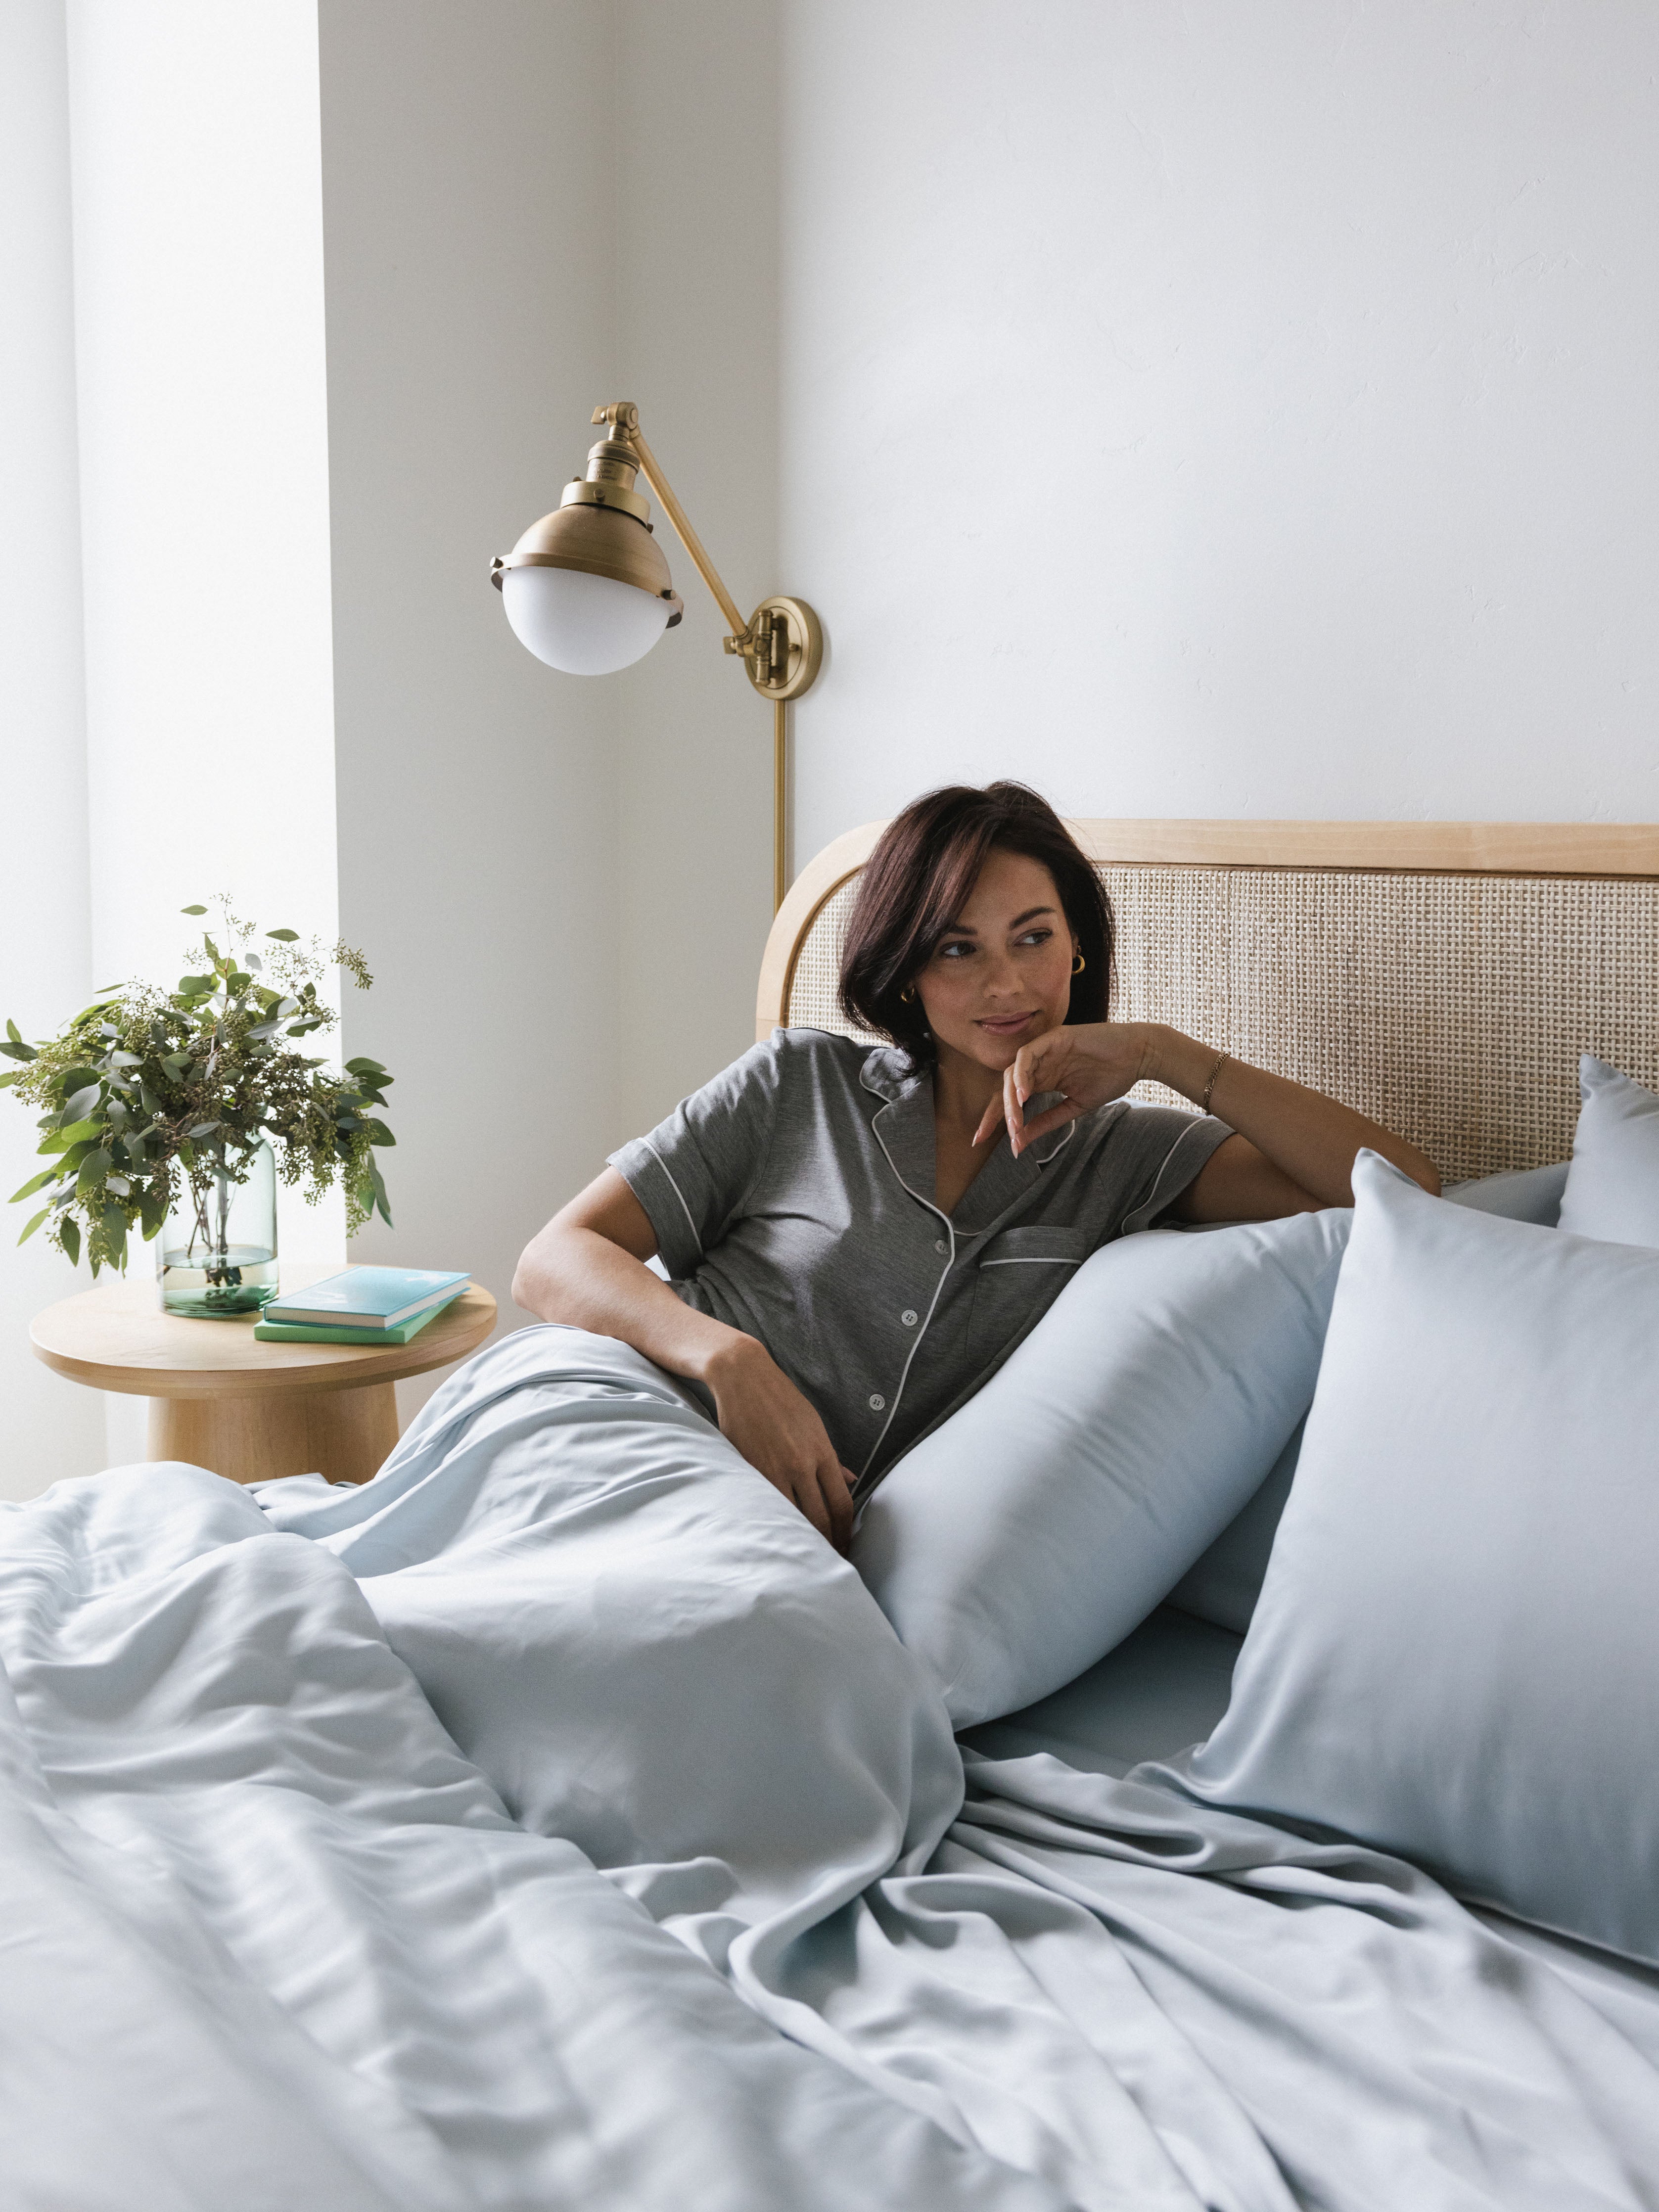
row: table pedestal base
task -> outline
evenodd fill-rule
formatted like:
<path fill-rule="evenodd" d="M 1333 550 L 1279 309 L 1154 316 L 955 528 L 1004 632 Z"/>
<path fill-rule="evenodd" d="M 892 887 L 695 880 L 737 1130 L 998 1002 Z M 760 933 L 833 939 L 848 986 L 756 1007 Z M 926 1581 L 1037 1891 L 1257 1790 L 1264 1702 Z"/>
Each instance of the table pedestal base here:
<path fill-rule="evenodd" d="M 147 1453 L 152 1461 L 177 1460 L 201 1466 L 241 1484 L 252 1483 L 307 1472 L 319 1472 L 333 1483 L 360 1483 L 373 1477 L 398 1441 L 398 1425 L 394 1385 L 388 1382 L 327 1390 L 295 1389 L 238 1396 L 151 1399 Z"/>

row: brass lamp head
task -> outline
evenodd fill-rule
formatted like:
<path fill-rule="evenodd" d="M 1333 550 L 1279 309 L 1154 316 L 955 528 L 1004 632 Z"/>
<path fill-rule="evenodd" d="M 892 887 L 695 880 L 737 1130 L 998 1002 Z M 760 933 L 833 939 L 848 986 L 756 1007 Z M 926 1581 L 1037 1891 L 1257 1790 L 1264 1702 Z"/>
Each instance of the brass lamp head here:
<path fill-rule="evenodd" d="M 559 508 L 538 520 L 524 533 L 507 556 L 496 556 L 491 563 L 491 580 L 500 591 L 503 574 L 516 568 L 547 567 L 592 574 L 634 586 L 668 603 L 667 628 L 683 620 L 683 603 L 673 589 L 667 562 L 651 530 L 648 501 L 634 489 L 640 458 L 625 439 L 612 431 L 591 447 L 586 475 L 566 486 Z"/>

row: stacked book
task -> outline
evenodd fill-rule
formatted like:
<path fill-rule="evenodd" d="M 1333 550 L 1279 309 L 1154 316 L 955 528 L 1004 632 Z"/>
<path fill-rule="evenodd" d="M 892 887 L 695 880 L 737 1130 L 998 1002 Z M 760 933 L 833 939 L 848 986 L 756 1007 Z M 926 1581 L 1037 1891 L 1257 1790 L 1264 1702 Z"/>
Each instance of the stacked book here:
<path fill-rule="evenodd" d="M 406 1344 L 468 1288 L 468 1274 L 388 1267 L 353 1267 L 304 1288 L 275 1297 L 266 1303 L 253 1333 L 257 1340 L 270 1342 L 307 1341 L 388 1346 Z"/>

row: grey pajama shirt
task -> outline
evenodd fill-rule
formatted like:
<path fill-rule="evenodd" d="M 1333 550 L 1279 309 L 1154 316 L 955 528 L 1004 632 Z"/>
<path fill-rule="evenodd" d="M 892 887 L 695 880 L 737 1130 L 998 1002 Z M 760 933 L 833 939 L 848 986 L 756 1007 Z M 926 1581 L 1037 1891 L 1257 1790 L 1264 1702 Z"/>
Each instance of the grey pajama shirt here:
<path fill-rule="evenodd" d="M 980 1387 L 1045 1312 L 1085 1258 L 1115 1237 L 1150 1226 L 1176 1202 L 1231 1131 L 1217 1119 L 1115 1100 L 1048 1133 L 1016 1160 L 1004 1139 L 949 1216 L 936 1206 L 932 1073 L 913 1073 L 905 1053 L 813 1030 L 778 1030 L 678 1106 L 656 1129 L 610 1156 L 650 1219 L 673 1290 L 688 1305 L 757 1339 L 820 1413 L 838 1456 L 866 1494 L 895 1459 Z"/>

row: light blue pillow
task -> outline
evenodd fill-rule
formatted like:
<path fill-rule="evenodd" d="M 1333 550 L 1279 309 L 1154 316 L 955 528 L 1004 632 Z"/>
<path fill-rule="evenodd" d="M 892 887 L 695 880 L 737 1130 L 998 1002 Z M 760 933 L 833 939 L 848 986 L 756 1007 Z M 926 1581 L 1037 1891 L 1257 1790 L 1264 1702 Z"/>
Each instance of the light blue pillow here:
<path fill-rule="evenodd" d="M 1560 1226 L 1574 1234 L 1622 1243 L 1659 1247 L 1659 1097 L 1598 1058 L 1586 1054 L 1580 1060 L 1581 1109 L 1560 1215 Z"/>
<path fill-rule="evenodd" d="M 1170 1601 L 1191 1614 L 1241 1635 L 1247 1632 L 1261 1591 L 1278 1525 L 1293 1480 L 1304 1431 L 1299 1425 L 1261 1486 L 1234 1520 L 1170 1594 Z M 1443 1194 L 1448 1203 L 1504 1218 L 1554 1226 L 1568 1173 L 1567 1162 L 1533 1170 L 1504 1172 L 1449 1188 Z"/>
<path fill-rule="evenodd" d="M 1103 1656 L 1147 1614 L 1261 1481 L 1310 1400 L 1349 1214 L 1333 1211 L 1192 1237 L 1157 1231 L 1121 1239 L 1091 1256 L 1039 1324 L 974 1399 L 898 1461 L 866 1505 L 851 1556 L 902 1641 L 932 1668 L 958 1728 L 1019 1709 L 1060 1686 Z"/>
<path fill-rule="evenodd" d="M 1297 1472 L 1224 1717 L 1207 1744 L 1174 1765 L 1188 1787 L 1215 1803 L 1338 1830 L 1422 1866 L 1468 1899 L 1659 1965 L 1659 1254 L 1492 1218 L 1435 1202 L 1371 1153 L 1355 1168 L 1356 1210 Z"/>
<path fill-rule="evenodd" d="M 1232 1521 L 1169 1593 L 1169 1602 L 1190 1614 L 1243 1637 L 1248 1631 L 1263 1584 L 1277 1529 L 1291 1489 L 1304 1433 L 1304 1423 L 1300 1421 L 1258 1489 Z"/>
<path fill-rule="evenodd" d="M 1569 1162 L 1564 1161 L 1535 1169 L 1503 1172 L 1447 1188 L 1442 1194 L 1446 1202 L 1512 1220 L 1553 1227 L 1558 1225 L 1563 1196 L 1568 1179 Z"/>

